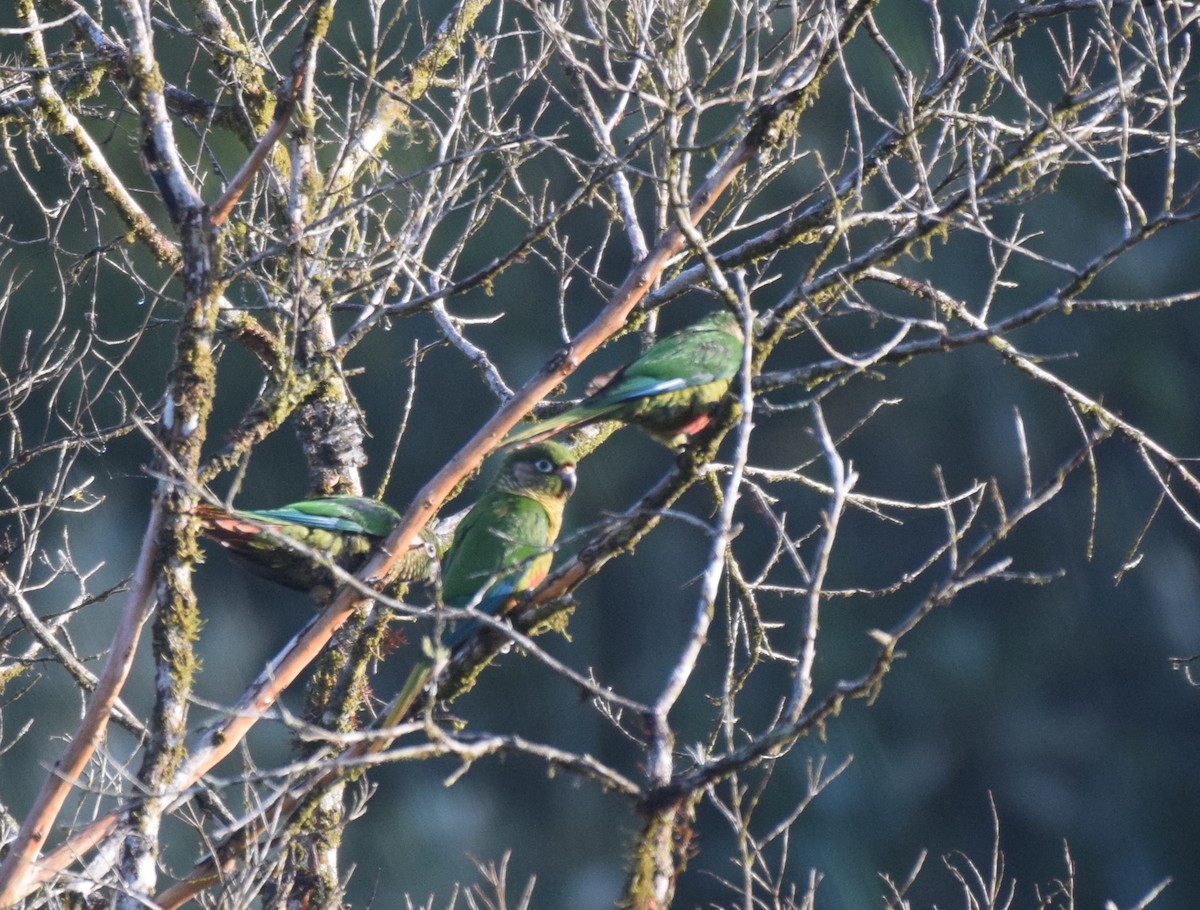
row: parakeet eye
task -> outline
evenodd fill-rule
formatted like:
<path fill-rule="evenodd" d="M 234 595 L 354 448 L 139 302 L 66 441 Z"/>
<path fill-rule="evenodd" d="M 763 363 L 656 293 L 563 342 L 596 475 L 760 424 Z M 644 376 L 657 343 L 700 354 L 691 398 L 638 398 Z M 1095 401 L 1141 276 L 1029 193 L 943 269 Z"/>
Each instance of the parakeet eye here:
<path fill-rule="evenodd" d="M 534 466 L 536 470 L 542 473 L 551 473 L 554 469 L 553 463 L 547 459 L 541 459 L 535 462 Z"/>

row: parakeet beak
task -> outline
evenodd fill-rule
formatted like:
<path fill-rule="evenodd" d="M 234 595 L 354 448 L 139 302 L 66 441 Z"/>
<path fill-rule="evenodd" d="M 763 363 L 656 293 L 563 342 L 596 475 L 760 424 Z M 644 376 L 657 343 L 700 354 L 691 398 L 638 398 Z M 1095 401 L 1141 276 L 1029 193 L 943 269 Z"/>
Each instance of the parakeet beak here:
<path fill-rule="evenodd" d="M 573 493 L 576 487 L 577 479 L 574 465 L 570 464 L 565 464 L 557 472 L 562 482 L 565 494 L 569 495 Z"/>

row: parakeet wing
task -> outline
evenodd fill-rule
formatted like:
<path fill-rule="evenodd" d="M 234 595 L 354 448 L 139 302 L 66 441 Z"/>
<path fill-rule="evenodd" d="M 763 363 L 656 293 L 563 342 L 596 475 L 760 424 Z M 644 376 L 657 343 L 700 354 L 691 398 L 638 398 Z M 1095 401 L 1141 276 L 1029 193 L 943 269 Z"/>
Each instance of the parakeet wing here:
<path fill-rule="evenodd" d="M 400 516 L 386 504 L 364 497 L 341 495 L 301 501 L 274 509 L 225 511 L 202 503 L 196 510 L 204 534 L 220 544 L 252 572 L 287 587 L 308 591 L 322 601 L 338 587 L 332 571 L 279 539 L 291 539 L 321 553 L 349 573 L 357 570 L 399 521 Z M 398 594 L 401 583 L 428 580 L 437 575 L 438 540 L 431 530 L 423 529 L 419 539 L 401 558 L 385 593 Z"/>
<path fill-rule="evenodd" d="M 595 396 L 596 405 L 615 403 L 707 384 L 715 381 L 732 379 L 741 363 L 742 343 L 736 322 L 731 315 L 722 313 L 657 342 L 638 359 L 617 373 Z"/>
<path fill-rule="evenodd" d="M 363 497 L 343 495 L 318 498 L 294 503 L 274 509 L 245 511 L 241 514 L 267 524 L 273 523 L 288 524 L 317 529 L 366 535 L 372 537 L 386 537 L 399 521 L 400 515 L 392 508 L 381 502 Z"/>
<path fill-rule="evenodd" d="M 477 609 L 493 613 L 500 609 L 511 595 L 531 589 L 545 576 L 551 556 L 547 548 L 550 542 L 551 520 L 542 504 L 531 498 L 505 492 L 492 491 L 484 495 L 459 527 L 443 568 L 443 600 L 449 606 L 462 609 L 473 602 L 483 587 L 487 589 L 478 599 Z"/>
<path fill-rule="evenodd" d="M 736 317 L 729 311 L 720 311 L 706 317 L 690 327 L 656 342 L 639 358 L 618 371 L 600 388 L 579 404 L 553 417 L 516 427 L 504 439 L 509 446 L 527 440 L 544 438 L 567 428 L 610 417 L 640 424 L 649 431 L 669 439 L 681 431 L 687 433 L 694 420 L 723 395 L 728 383 L 738 371 L 742 357 L 742 331 Z"/>

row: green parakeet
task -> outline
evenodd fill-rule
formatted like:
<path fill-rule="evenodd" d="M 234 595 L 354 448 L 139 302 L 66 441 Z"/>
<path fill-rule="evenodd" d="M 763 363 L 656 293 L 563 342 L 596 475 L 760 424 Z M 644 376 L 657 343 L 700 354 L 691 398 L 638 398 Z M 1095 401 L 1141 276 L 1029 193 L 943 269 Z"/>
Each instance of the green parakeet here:
<path fill-rule="evenodd" d="M 495 477 L 455 530 L 455 535 L 443 561 L 442 599 L 445 606 L 458 609 L 472 608 L 499 616 L 517 604 L 521 595 L 537 586 L 545 577 L 553 560 L 552 547 L 560 532 L 565 504 L 575 487 L 575 461 L 569 449 L 555 442 L 543 441 L 514 450 L 505 457 Z M 378 725 L 388 727 L 403 718 L 430 676 L 431 661 L 419 661 Z M 451 650 L 467 640 L 479 623 L 461 622 L 445 642 Z"/>
<path fill-rule="evenodd" d="M 359 568 L 401 519 L 398 513 L 386 504 L 365 497 L 338 495 L 311 499 L 268 510 L 227 511 L 203 503 L 196 508 L 202 534 L 220 544 L 253 573 L 287 587 L 310 592 L 318 601 L 324 601 L 340 586 L 329 567 L 276 539 L 286 537 L 324 555 L 330 561 L 351 574 Z M 402 561 L 388 595 L 404 583 L 428 580 L 437 575 L 437 538 L 426 530 Z"/>
<path fill-rule="evenodd" d="M 741 366 L 744 334 L 735 314 L 724 310 L 706 316 L 691 326 L 656 342 L 639 358 L 618 371 L 580 403 L 555 416 L 516 427 L 505 438 L 506 445 L 545 438 L 565 430 L 602 420 L 618 420 L 638 425 L 665 444 L 676 448 L 705 426 Z"/>
<path fill-rule="evenodd" d="M 472 607 L 495 616 L 501 614 L 516 602 L 517 596 L 536 587 L 545 577 L 552 561 L 551 548 L 561 529 L 564 507 L 576 484 L 575 460 L 568 448 L 549 440 L 524 447 L 508 453 L 494 479 L 457 528 L 443 564 L 442 595 L 444 605 L 458 609 Z M 471 632 L 470 625 L 458 630 L 450 644 L 455 646 Z"/>

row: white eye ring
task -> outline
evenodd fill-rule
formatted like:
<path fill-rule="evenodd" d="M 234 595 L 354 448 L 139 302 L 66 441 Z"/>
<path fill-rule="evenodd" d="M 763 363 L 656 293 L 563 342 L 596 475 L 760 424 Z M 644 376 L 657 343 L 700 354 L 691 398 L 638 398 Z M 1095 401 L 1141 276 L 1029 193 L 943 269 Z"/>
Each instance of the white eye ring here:
<path fill-rule="evenodd" d="M 535 469 L 542 473 L 551 473 L 554 469 L 553 463 L 547 459 L 540 459 L 534 463 Z"/>

